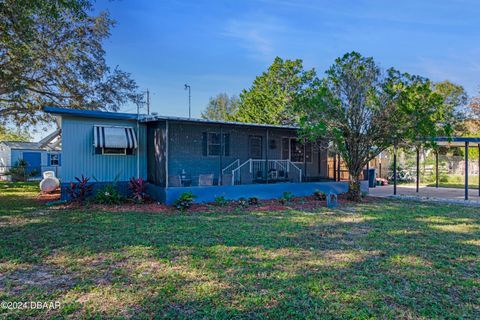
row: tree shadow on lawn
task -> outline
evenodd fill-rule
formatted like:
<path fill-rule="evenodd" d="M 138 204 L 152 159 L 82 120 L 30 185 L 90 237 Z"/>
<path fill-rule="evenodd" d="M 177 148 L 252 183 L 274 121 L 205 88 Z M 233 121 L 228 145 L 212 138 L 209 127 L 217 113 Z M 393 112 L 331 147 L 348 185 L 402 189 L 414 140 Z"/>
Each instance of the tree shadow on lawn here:
<path fill-rule="evenodd" d="M 1 226 L 0 249 L 0 293 L 2 300 L 13 300 L 19 297 L 38 299 L 39 294 L 64 301 L 68 314 L 85 315 L 149 317 L 154 314 L 177 318 L 286 317 L 363 317 L 405 318 L 459 316 L 476 318 L 479 314 L 479 246 L 470 242 L 479 240 L 479 218 L 474 209 L 455 206 L 440 206 L 394 201 L 381 202 L 317 213 L 283 212 L 236 214 L 194 214 L 164 215 L 135 213 L 51 212 L 42 219 L 19 225 Z M 45 278 L 64 279 L 60 287 L 36 286 L 34 282 Z"/>

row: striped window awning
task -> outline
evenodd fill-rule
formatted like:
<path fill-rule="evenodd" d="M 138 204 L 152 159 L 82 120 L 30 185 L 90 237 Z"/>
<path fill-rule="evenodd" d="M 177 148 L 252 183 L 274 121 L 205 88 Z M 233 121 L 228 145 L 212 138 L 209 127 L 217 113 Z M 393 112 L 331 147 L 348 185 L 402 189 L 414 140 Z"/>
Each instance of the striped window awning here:
<path fill-rule="evenodd" d="M 134 129 L 131 127 L 116 127 L 98 126 L 94 126 L 94 146 L 102 148 L 117 148 L 136 149 L 138 144 Z"/>

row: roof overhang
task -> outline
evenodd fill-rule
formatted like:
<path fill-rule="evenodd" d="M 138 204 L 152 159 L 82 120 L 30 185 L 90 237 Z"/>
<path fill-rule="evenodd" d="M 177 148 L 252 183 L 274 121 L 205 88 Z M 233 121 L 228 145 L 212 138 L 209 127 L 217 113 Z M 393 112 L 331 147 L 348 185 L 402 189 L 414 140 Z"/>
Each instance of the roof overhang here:
<path fill-rule="evenodd" d="M 241 126 L 251 127 L 268 128 L 286 129 L 293 130 L 299 130 L 300 128 L 295 126 L 266 124 L 250 123 L 239 122 L 227 121 L 211 120 L 205 119 L 191 118 L 168 116 L 145 116 L 140 119 L 140 122 L 166 121 L 168 121 L 203 124 L 210 125 L 208 124 L 218 125 Z"/>
<path fill-rule="evenodd" d="M 468 141 L 470 147 L 476 147 L 480 145 L 480 137 L 438 137 L 433 139 L 437 145 L 441 146 L 456 147 L 465 147 L 465 146 Z"/>
<path fill-rule="evenodd" d="M 106 119 L 129 120 L 136 120 L 144 115 L 131 114 L 129 113 L 107 112 L 103 111 L 89 110 L 76 109 L 56 107 L 45 107 L 43 110 L 48 113 L 56 115 L 64 115 L 81 117 L 94 118 Z"/>
<path fill-rule="evenodd" d="M 46 112 L 52 114 L 61 116 L 63 115 L 81 117 L 106 119 L 129 120 L 137 120 L 140 122 L 144 123 L 160 121 L 167 121 L 189 123 L 193 123 L 209 125 L 209 124 L 216 125 L 241 126 L 263 128 L 271 128 L 293 130 L 301 129 L 296 126 L 248 123 L 238 122 L 222 121 L 202 119 L 168 116 L 164 116 L 126 113 L 110 112 L 91 110 L 74 109 L 49 106 L 42 109 Z"/>

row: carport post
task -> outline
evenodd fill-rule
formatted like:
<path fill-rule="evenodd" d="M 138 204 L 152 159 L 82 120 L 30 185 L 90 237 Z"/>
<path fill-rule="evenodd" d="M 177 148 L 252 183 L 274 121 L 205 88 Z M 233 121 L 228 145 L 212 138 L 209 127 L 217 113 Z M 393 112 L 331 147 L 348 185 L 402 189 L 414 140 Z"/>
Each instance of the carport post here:
<path fill-rule="evenodd" d="M 469 142 L 465 142 L 465 200 L 468 200 L 468 163 L 469 156 L 468 154 L 469 146 Z"/>
<path fill-rule="evenodd" d="M 337 172 L 338 170 L 337 175 L 338 181 L 341 181 L 341 158 L 340 154 L 338 154 L 337 169 L 338 167 Z"/>
<path fill-rule="evenodd" d="M 393 173 L 394 179 L 393 177 L 394 183 L 394 195 L 398 194 L 397 193 L 397 146 L 395 142 L 394 144 L 394 149 L 393 164 L 394 168 L 393 169 Z"/>
<path fill-rule="evenodd" d="M 436 188 L 438 188 L 439 184 L 439 169 L 438 154 L 438 150 L 435 150 L 435 164 L 436 180 Z"/>
<path fill-rule="evenodd" d="M 368 182 L 368 187 L 369 185 L 369 169 L 370 169 L 369 165 L 369 161 L 368 160 L 366 167 L 367 174 L 366 175 L 366 179 Z"/>
<path fill-rule="evenodd" d="M 336 153 L 334 153 L 333 158 L 333 177 L 334 181 L 337 181 L 337 164 L 336 166 L 337 161 L 337 157 Z"/>
<path fill-rule="evenodd" d="M 419 190 L 419 181 L 420 177 L 419 170 L 419 163 L 420 149 L 418 146 L 416 149 L 416 191 L 418 194 Z"/>

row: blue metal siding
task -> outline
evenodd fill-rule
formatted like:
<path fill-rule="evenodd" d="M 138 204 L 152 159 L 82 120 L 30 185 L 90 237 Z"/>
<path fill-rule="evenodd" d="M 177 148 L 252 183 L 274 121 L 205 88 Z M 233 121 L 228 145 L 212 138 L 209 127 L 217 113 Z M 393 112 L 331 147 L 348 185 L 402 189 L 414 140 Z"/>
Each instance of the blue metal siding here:
<path fill-rule="evenodd" d="M 136 121 L 86 118 L 63 116 L 62 119 L 62 182 L 73 181 L 76 176 L 84 175 L 105 182 L 112 181 L 116 178 L 120 181 L 126 181 L 137 174 L 137 156 L 135 152 L 133 155 L 102 155 L 94 153 L 93 140 L 93 125 L 99 125 L 126 126 L 133 127 L 137 132 Z M 140 176 L 146 179 L 146 125 L 140 124 L 140 131 L 137 135 L 139 146 L 138 150 L 140 157 Z"/>

